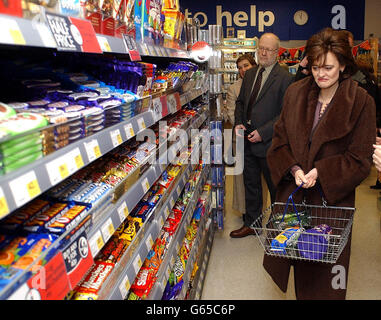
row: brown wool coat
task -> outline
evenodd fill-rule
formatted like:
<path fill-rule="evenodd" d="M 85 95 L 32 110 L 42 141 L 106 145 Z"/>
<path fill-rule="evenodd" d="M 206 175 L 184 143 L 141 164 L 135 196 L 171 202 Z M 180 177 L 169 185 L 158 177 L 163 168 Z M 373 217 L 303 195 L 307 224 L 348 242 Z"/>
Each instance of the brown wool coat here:
<path fill-rule="evenodd" d="M 355 189 L 369 174 L 372 162 L 373 145 L 375 141 L 376 123 L 376 112 L 374 100 L 350 78 L 341 82 L 329 107 L 315 128 L 311 140 L 310 138 L 319 91 L 320 90 L 311 76 L 294 83 L 287 89 L 280 118 L 275 124 L 272 144 L 267 154 L 267 159 L 273 181 L 277 189 L 277 201 L 286 202 L 288 197 L 296 187 L 294 179 L 289 172 L 291 167 L 297 164 L 307 173 L 316 166 L 318 173 L 318 180 L 329 206 L 355 207 Z M 296 295 L 298 299 L 345 299 L 346 289 L 332 289 L 331 281 L 334 276 L 331 264 L 315 263 L 272 257 L 265 255 L 263 265 L 281 290 L 286 291 L 291 263 L 294 267 Z M 308 204 L 322 205 L 322 200 L 319 191 L 315 187 L 307 190 L 305 196 Z M 345 267 L 347 277 L 348 273 L 350 251 L 350 237 L 337 263 Z M 295 203 L 301 201 L 304 192 L 299 191 L 294 197 Z"/>

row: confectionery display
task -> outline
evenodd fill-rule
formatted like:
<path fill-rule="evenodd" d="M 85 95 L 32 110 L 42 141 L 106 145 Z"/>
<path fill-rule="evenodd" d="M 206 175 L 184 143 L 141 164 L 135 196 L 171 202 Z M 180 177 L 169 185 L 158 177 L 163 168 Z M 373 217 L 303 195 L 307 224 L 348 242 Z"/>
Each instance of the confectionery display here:
<path fill-rule="evenodd" d="M 199 160 L 203 152 L 209 154 L 209 150 L 195 141 L 203 139 L 209 125 L 208 75 L 206 65 L 193 62 L 187 51 L 197 39 L 198 25 L 191 19 L 186 20 L 178 1 L 80 0 L 16 0 L 0 2 L 0 11 L 4 24 L 12 24 L 0 41 L 0 82 L 3 90 L 0 99 L 0 300 L 35 299 L 97 300 L 107 298 L 120 299 L 161 299 L 163 292 L 156 290 L 164 269 L 168 267 L 168 257 L 177 251 L 175 242 L 182 242 L 182 233 L 186 231 L 188 253 L 181 256 L 183 260 L 200 254 L 201 249 L 195 240 L 202 233 L 206 237 L 204 225 L 213 221 L 210 206 L 210 165 Z M 183 281 L 189 288 L 197 273 L 197 262 L 188 263 L 190 277 Z M 60 39 L 71 46 L 58 45 Z M 188 141 L 182 141 L 184 131 L 188 136 Z M 44 286 L 35 285 L 44 279 Z M 8 41 L 8 30 L 13 40 Z M 136 254 L 140 259 L 131 261 Z"/>

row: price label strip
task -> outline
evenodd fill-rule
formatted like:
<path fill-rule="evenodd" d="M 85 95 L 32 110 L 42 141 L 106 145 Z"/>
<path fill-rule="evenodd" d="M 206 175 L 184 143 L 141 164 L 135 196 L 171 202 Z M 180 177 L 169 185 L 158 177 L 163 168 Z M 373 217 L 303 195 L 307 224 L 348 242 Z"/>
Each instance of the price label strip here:
<path fill-rule="evenodd" d="M 17 45 L 26 45 L 26 42 L 22 33 L 19 26 L 15 20 L 1 17 L 0 20 L 0 28 L 3 32 L 0 32 L 0 43 L 3 43 Z"/>
<path fill-rule="evenodd" d="M 23 205 L 37 196 L 41 193 L 40 187 L 35 173 L 33 170 L 9 182 L 9 185 L 13 195 L 16 205 L 19 207 Z"/>
<path fill-rule="evenodd" d="M 106 243 L 111 237 L 114 234 L 115 230 L 113 223 L 111 218 L 109 218 L 103 225 L 101 228 L 101 230 L 103 237 L 105 240 Z"/>
<path fill-rule="evenodd" d="M 151 234 L 149 234 L 145 242 L 146 246 L 148 251 L 150 251 L 152 247 L 154 244 L 154 242 Z"/>
<path fill-rule="evenodd" d="M 93 257 L 95 257 L 100 250 L 101 250 L 105 243 L 104 241 L 100 230 L 98 230 L 93 236 L 93 237 L 89 239 L 89 244 L 91 252 Z"/>
<path fill-rule="evenodd" d="M 89 142 L 85 143 L 84 143 L 87 155 L 90 162 L 94 161 L 96 159 L 102 155 L 99 146 L 98 141 L 95 139 L 94 139 Z"/>
<path fill-rule="evenodd" d="M 51 184 L 54 185 L 65 179 L 70 175 L 77 171 L 79 169 L 84 166 L 83 160 L 80 152 L 79 148 L 75 148 L 75 149 L 64 155 L 46 164 L 46 168 Z"/>
<path fill-rule="evenodd" d="M 119 289 L 123 299 L 125 299 L 131 286 L 130 280 L 129 279 L 127 274 L 123 279 L 120 285 L 119 284 Z"/>
<path fill-rule="evenodd" d="M 144 178 L 142 182 L 142 186 L 144 194 L 147 193 L 150 188 L 150 185 L 147 177 L 145 178 Z"/>
<path fill-rule="evenodd" d="M 142 261 L 140 256 L 141 255 L 137 254 L 137 257 L 134 259 L 133 264 L 134 269 L 136 274 L 138 274 L 139 271 L 142 265 Z"/>
<path fill-rule="evenodd" d="M 130 139 L 135 136 L 134 130 L 132 124 L 133 123 L 129 123 L 125 125 L 124 128 L 127 138 L 128 139 Z"/>
<path fill-rule="evenodd" d="M 117 209 L 121 224 L 129 214 L 129 210 L 128 209 L 125 201 L 124 201 L 121 206 Z"/>
<path fill-rule="evenodd" d="M 153 108 L 155 123 L 163 117 L 163 110 L 162 103 L 160 97 L 159 97 L 152 100 L 152 108 Z"/>
<path fill-rule="evenodd" d="M 98 35 L 96 36 L 102 51 L 105 52 L 112 52 L 112 50 L 107 39 L 108 38 L 106 38 L 102 36 Z"/>
<path fill-rule="evenodd" d="M 0 188 L 0 218 L 1 218 L 9 213 L 9 208 L 3 191 L 1 187 Z"/>
<path fill-rule="evenodd" d="M 114 146 L 114 148 L 118 146 L 123 143 L 123 141 L 119 129 L 118 129 L 111 131 L 110 134 L 113 146 Z"/>
<path fill-rule="evenodd" d="M 139 130 L 140 131 L 144 130 L 146 127 L 146 125 L 143 117 L 142 117 L 137 120 L 138 124 Z"/>

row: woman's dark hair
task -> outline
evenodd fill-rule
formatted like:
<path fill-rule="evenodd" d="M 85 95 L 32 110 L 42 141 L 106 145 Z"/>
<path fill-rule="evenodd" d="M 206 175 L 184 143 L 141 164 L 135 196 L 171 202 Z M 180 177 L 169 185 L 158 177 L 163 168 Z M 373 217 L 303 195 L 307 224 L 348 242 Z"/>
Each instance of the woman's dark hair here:
<path fill-rule="evenodd" d="M 236 61 L 237 66 L 238 68 L 238 63 L 244 60 L 248 60 L 249 62 L 252 66 L 256 66 L 257 65 L 253 56 L 253 55 L 246 53 L 248 54 L 244 54 L 239 57 Z"/>
<path fill-rule="evenodd" d="M 356 64 L 354 58 L 352 54 L 352 50 L 349 44 L 348 37 L 346 34 L 338 30 L 334 30 L 331 28 L 326 28 L 321 31 L 315 35 L 311 36 L 306 45 L 306 55 L 308 60 L 308 64 L 307 66 L 310 71 L 313 64 L 322 61 L 324 63 L 327 53 L 330 52 L 334 54 L 338 60 L 341 66 L 346 66 L 341 76 L 341 80 L 347 78 L 354 74 L 357 70 Z"/>

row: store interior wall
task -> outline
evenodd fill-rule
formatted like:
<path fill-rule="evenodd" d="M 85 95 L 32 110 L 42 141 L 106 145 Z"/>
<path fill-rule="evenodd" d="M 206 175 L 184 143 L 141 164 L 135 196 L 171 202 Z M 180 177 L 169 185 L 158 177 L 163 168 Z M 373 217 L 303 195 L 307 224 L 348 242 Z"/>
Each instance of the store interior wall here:
<path fill-rule="evenodd" d="M 381 11 L 381 1 L 379 0 L 365 0 L 365 18 L 364 35 L 364 39 L 365 39 L 369 38 L 369 35 L 373 33 L 374 36 L 380 39 L 381 37 L 381 21 L 380 17 Z"/>
<path fill-rule="evenodd" d="M 364 40 L 368 39 L 370 34 L 373 34 L 373 36 L 379 38 L 381 41 L 381 21 L 380 17 L 381 11 L 381 0 L 365 0 L 365 16 L 364 35 L 363 39 L 356 39 L 355 44 L 362 42 Z M 287 48 L 292 48 L 299 47 L 305 45 L 307 39 L 305 40 L 300 40 L 280 41 L 280 45 Z"/>

